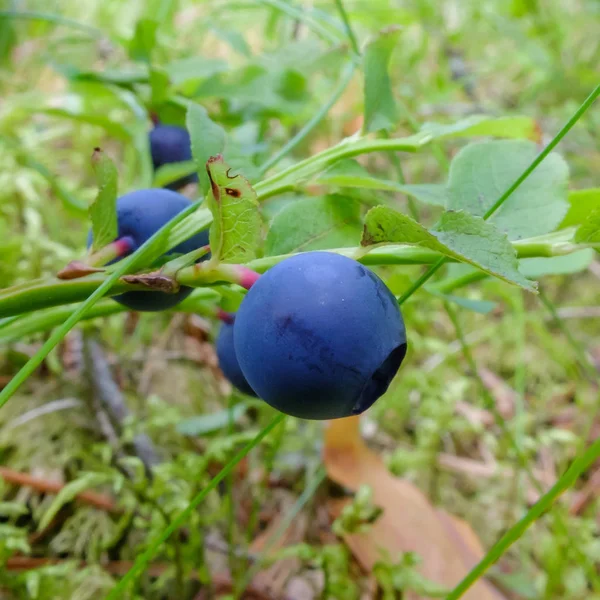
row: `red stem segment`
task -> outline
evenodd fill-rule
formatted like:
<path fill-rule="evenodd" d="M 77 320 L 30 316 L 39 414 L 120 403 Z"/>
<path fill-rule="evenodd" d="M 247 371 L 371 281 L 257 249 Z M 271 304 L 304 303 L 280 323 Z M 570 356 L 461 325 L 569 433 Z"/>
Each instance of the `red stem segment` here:
<path fill-rule="evenodd" d="M 126 255 L 136 248 L 137 245 L 131 236 L 124 236 L 120 238 L 102 248 L 88 257 L 86 263 L 91 266 L 103 266 L 115 259 L 120 258 Z"/>

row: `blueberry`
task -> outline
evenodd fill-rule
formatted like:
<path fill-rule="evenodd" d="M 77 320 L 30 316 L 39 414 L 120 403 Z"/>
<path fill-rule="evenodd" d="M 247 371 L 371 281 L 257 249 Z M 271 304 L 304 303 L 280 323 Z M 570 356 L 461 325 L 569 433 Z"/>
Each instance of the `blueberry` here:
<path fill-rule="evenodd" d="M 257 396 L 248 383 L 241 370 L 238 362 L 234 348 L 233 332 L 234 328 L 232 323 L 223 322 L 219 332 L 216 344 L 216 350 L 219 362 L 220 369 L 228 380 L 239 390 L 245 394 L 252 396 Z"/>
<path fill-rule="evenodd" d="M 275 408 L 293 416 L 309 419 L 333 419 L 362 413 L 384 394 L 403 361 L 407 348 L 405 327 L 396 299 L 378 276 L 359 263 L 349 258 L 329 252 L 308 252 L 285 259 L 259 278 L 246 295 L 237 313 L 234 328 L 234 339 L 236 354 L 243 373 L 257 395 Z"/>
<path fill-rule="evenodd" d="M 118 239 L 129 235 L 134 240 L 134 247 L 125 256 L 132 253 L 164 225 L 179 213 L 189 207 L 191 203 L 185 196 L 172 191 L 161 189 L 150 189 L 131 192 L 117 199 Z M 157 291 L 133 291 L 114 296 L 115 300 L 133 310 L 142 311 L 157 311 L 173 308 L 192 292 L 193 288 L 182 286 L 178 292 L 174 294 Z M 208 244 L 208 231 L 202 231 L 173 248 L 165 254 L 185 254 Z M 88 235 L 88 248 L 92 241 L 92 231 Z"/>
<path fill-rule="evenodd" d="M 150 148 L 153 165 L 155 170 L 161 166 L 167 164 L 192 160 L 190 135 L 186 129 L 176 126 L 159 124 L 154 127 L 149 134 Z M 192 182 L 198 182 L 198 177 L 196 172 L 172 182 L 165 186 L 169 189 L 176 190 Z"/>

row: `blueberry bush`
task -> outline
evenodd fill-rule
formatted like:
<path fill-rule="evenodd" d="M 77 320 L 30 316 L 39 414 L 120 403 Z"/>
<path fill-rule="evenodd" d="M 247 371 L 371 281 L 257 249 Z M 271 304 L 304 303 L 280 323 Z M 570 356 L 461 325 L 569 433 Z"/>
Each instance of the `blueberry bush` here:
<path fill-rule="evenodd" d="M 0 448 L 0 598 L 149 598 L 294 598 L 600 599 L 598 506 L 600 324 L 600 227 L 598 71 L 600 13 L 594 0 L 395 2 L 376 0 L 203 2 L 192 0 L 49 2 L 9 0 L 0 9 Z"/>

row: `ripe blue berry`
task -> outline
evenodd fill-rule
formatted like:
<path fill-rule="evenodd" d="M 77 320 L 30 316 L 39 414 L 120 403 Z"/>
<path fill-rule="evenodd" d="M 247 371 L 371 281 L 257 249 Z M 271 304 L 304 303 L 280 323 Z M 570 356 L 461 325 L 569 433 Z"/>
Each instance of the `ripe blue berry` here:
<path fill-rule="evenodd" d="M 262 399 L 284 413 L 307 419 L 332 419 L 363 413 L 385 392 L 400 366 L 407 349 L 405 326 L 396 300 L 379 277 L 358 262 L 343 256 L 326 252 L 308 252 L 285 259 L 259 278 L 247 294 L 237 313 L 234 328 L 234 344 L 240 367 L 249 384 Z"/>
<path fill-rule="evenodd" d="M 192 160 L 190 136 L 186 129 L 176 126 L 159 124 L 152 129 L 149 135 L 150 147 L 153 165 L 155 170 L 161 166 L 167 164 Z M 169 189 L 176 190 L 192 182 L 198 182 L 198 175 L 194 173 L 181 178 L 165 186 Z"/>
<path fill-rule="evenodd" d="M 241 370 L 235 353 L 233 337 L 233 323 L 224 322 L 220 329 L 216 344 L 216 350 L 221 370 L 225 376 L 237 389 L 245 394 L 252 396 L 257 396 L 248 383 Z"/>
<path fill-rule="evenodd" d="M 118 239 L 128 236 L 133 239 L 134 246 L 124 257 L 133 252 L 176 215 L 187 208 L 192 203 L 184 196 L 172 191 L 161 189 L 137 190 L 120 197 L 117 201 Z M 112 297 L 117 301 L 133 310 L 142 311 L 159 311 L 174 307 L 192 292 L 193 288 L 182 286 L 178 292 L 174 294 L 157 291 L 136 291 L 128 292 Z M 188 239 L 170 250 L 165 255 L 188 253 L 208 244 L 208 231 L 203 231 Z M 92 241 L 92 231 L 88 235 L 88 248 Z"/>

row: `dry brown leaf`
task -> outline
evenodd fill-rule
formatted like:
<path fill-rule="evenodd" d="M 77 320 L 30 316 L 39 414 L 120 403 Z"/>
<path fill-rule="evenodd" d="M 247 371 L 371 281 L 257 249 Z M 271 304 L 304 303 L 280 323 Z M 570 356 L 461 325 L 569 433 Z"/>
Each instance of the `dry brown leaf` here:
<path fill-rule="evenodd" d="M 479 540 L 468 524 L 454 517 L 435 509 L 421 491 L 409 482 L 393 476 L 388 470 L 380 457 L 370 450 L 360 437 L 358 416 L 331 422 L 325 434 L 324 461 L 329 477 L 336 482 L 355 491 L 364 483 L 372 488 L 374 504 L 382 508 L 384 512 L 367 533 L 347 535 L 343 538 L 362 567 L 369 572 L 382 557 L 380 550 L 385 549 L 394 557 L 403 552 L 415 552 L 423 560 L 419 570 L 424 576 L 440 585 L 453 588 L 480 559 L 483 553 Z M 462 597 L 466 600 L 500 600 L 505 598 L 485 580 L 480 580 Z M 343 501 L 331 503 L 332 512 L 336 515 L 343 507 Z M 411 595 L 411 600 L 426 600 L 422 597 Z"/>

